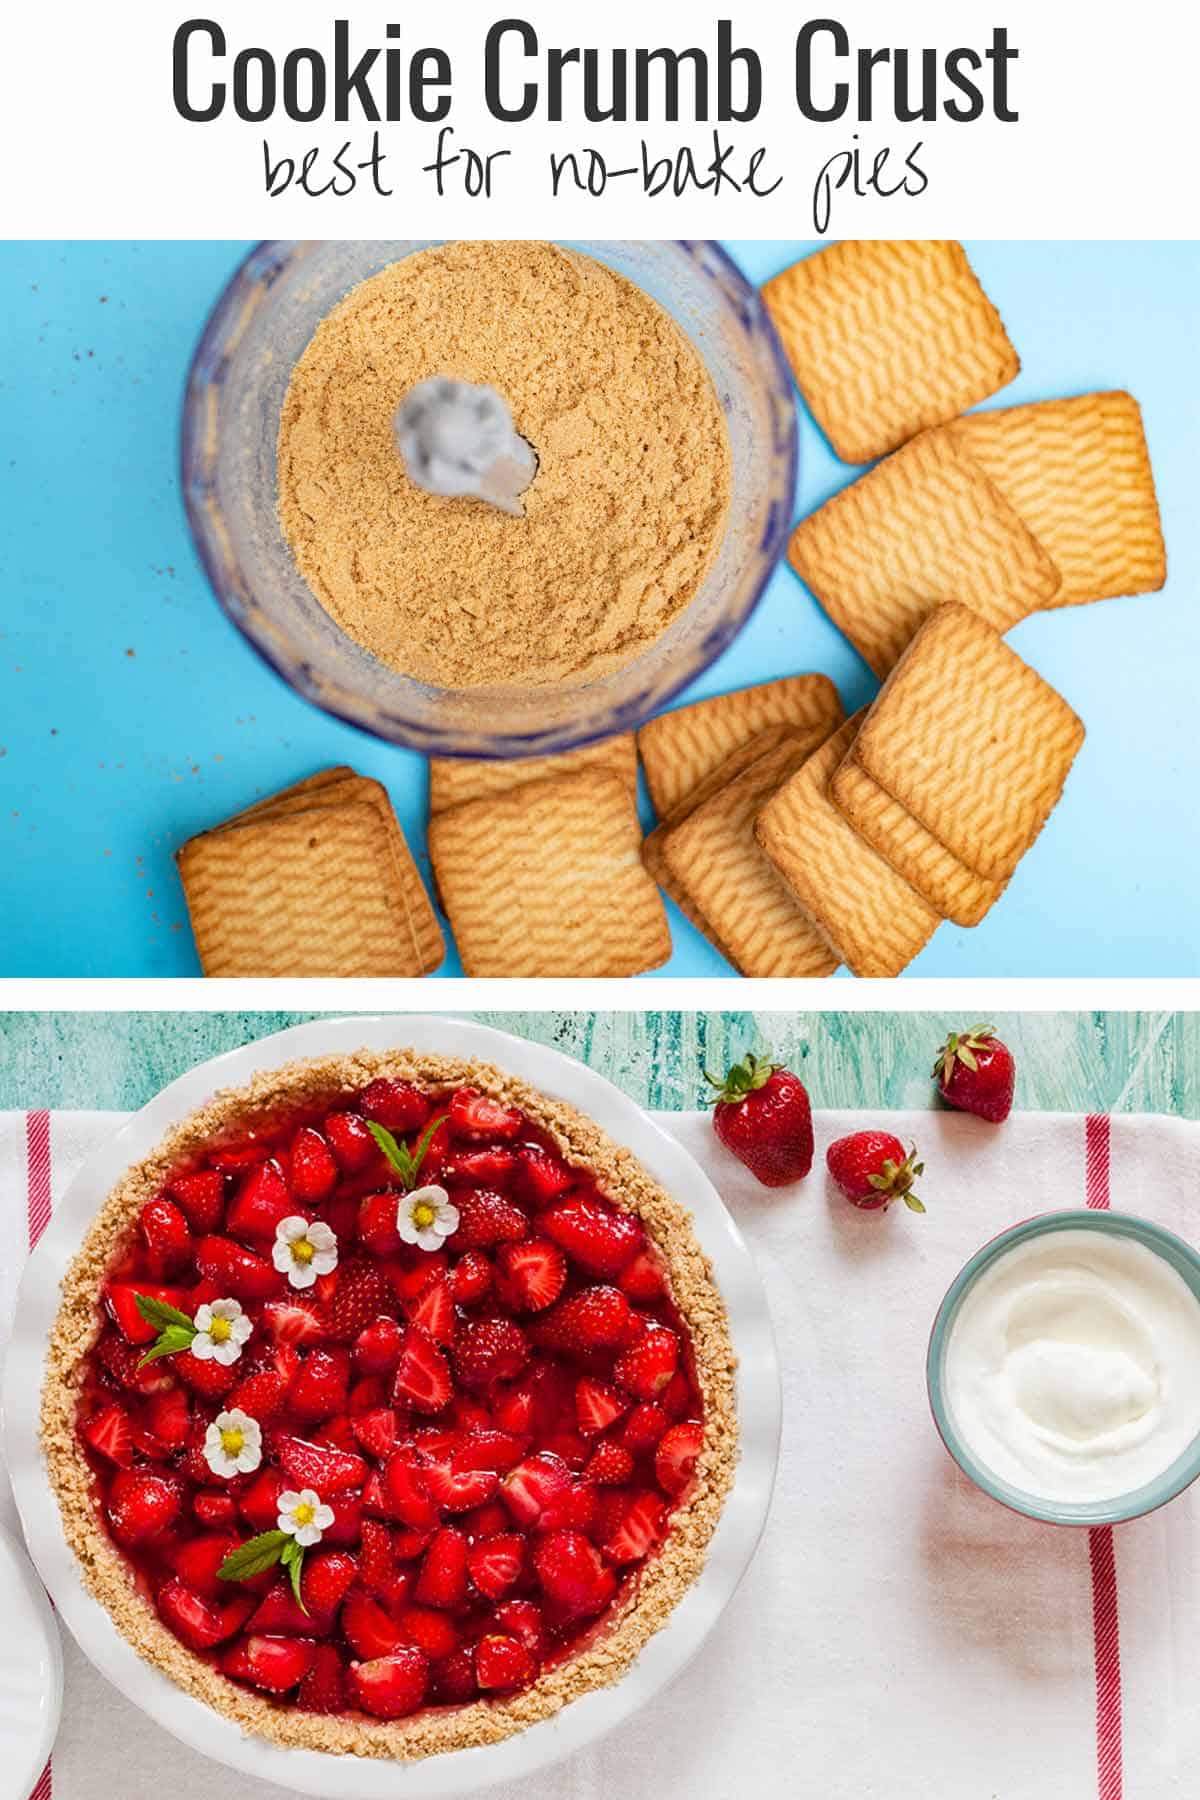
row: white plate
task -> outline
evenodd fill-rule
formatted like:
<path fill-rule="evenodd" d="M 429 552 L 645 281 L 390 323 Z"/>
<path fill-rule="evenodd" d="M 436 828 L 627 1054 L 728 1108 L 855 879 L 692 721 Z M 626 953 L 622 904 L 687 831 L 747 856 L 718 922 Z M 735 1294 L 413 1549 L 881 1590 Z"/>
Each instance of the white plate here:
<path fill-rule="evenodd" d="M 765 1294 L 745 1243 L 711 1183 L 689 1153 L 607 1080 L 561 1054 L 479 1025 L 446 1017 L 401 1016 L 311 1021 L 213 1059 L 173 1082 L 88 1158 L 58 1205 L 23 1275 L 7 1359 L 3 1420 L 8 1464 L 30 1551 L 63 1620 L 94 1664 L 134 1703 L 189 1746 L 240 1771 L 325 1800 L 427 1800 L 528 1776 L 600 1737 L 658 1695 L 686 1664 L 715 1625 L 753 1556 L 766 1520 L 776 1471 L 780 1428 L 779 1371 Z M 251 1735 L 183 1691 L 138 1655 L 84 1586 L 65 1536 L 37 1439 L 37 1417 L 49 1333 L 58 1310 L 60 1280 L 105 1196 L 134 1162 L 154 1149 L 169 1128 L 205 1103 L 218 1088 L 242 1086 L 255 1074 L 303 1057 L 351 1052 L 400 1047 L 489 1060 L 541 1090 L 575 1105 L 636 1155 L 657 1181 L 689 1209 L 725 1301 L 739 1363 L 737 1386 L 741 1447 L 739 1468 L 700 1576 L 621 1681 L 575 1699 L 557 1715 L 499 1743 L 409 1763 L 354 1758 L 280 1747 Z"/>
<path fill-rule="evenodd" d="M 51 1607 L 24 1550 L 5 1532 L 0 1530 L 0 1681 L 0 1761 L 5 1785 L 13 1781 L 11 1792 L 23 1796 L 32 1790 L 50 1755 L 61 1712 L 63 1680 L 61 1643 Z"/>

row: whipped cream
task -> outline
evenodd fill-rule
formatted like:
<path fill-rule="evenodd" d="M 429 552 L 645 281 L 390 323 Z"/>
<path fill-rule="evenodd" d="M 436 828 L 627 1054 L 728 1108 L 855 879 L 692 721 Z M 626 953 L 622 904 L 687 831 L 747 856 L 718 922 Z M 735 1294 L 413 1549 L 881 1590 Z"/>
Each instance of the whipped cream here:
<path fill-rule="evenodd" d="M 1068 1228 L 1025 1239 L 997 1257 L 964 1295 L 945 1347 L 942 1382 L 949 1416 L 964 1445 L 984 1468 L 1019 1490 L 1053 1503 L 1112 1501 L 1159 1477 L 1200 1433 L 1200 1302 L 1166 1259 L 1124 1233 Z"/>

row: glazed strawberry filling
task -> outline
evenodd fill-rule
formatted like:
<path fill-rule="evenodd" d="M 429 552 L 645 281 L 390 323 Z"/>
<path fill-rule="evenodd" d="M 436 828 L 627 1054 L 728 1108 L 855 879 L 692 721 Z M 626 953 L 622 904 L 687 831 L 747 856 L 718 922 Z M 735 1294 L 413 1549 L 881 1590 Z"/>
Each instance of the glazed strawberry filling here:
<path fill-rule="evenodd" d="M 361 1091 L 208 1148 L 149 1201 L 105 1279 L 103 1328 L 87 1360 L 78 1421 L 105 1526 L 170 1631 L 236 1681 L 305 1711 L 394 1717 L 516 1692 L 592 1637 L 669 1530 L 671 1510 L 689 1493 L 703 1430 L 688 1334 L 640 1220 L 615 1206 L 520 1112 L 470 1089 L 435 1096 L 384 1078 Z"/>

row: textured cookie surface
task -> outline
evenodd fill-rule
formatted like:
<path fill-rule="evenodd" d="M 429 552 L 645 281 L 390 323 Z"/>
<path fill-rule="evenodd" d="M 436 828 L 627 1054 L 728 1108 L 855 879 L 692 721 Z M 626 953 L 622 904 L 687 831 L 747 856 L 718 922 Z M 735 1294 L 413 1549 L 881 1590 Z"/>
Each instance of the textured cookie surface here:
<path fill-rule="evenodd" d="M 767 283 L 762 293 L 806 402 L 841 459 L 858 464 L 885 455 L 929 427 L 948 421 L 1013 380 L 1021 366 L 999 315 L 976 278 L 961 244 L 955 241 L 846 241 L 819 251 Z"/>
<path fill-rule="evenodd" d="M 1166 580 L 1166 558 L 1152 469 L 1139 404 L 1125 391 L 1113 391 L 990 411 L 956 421 L 948 430 L 994 482 L 1059 568 L 1063 583 L 1045 604 L 1056 607 L 1157 590 Z"/>
<path fill-rule="evenodd" d="M 940 916 L 858 835 L 829 798 L 829 780 L 854 741 L 862 715 L 855 715 L 780 788 L 758 815 L 756 836 L 799 904 L 847 967 L 859 977 L 886 978 L 897 976 L 922 949 L 940 922 Z"/>
<path fill-rule="evenodd" d="M 188 841 L 177 859 L 204 973 L 211 977 L 412 977 L 430 973 L 442 959 L 445 945 L 429 900 L 385 797 L 382 805 L 373 797 L 263 812 Z"/>
<path fill-rule="evenodd" d="M 432 816 L 458 805 L 503 792 L 529 782 L 596 768 L 618 774 L 626 783 L 632 796 L 636 799 L 637 777 L 636 743 L 633 733 L 625 733 L 592 745 L 557 754 L 510 760 L 430 758 L 430 812 Z"/>
<path fill-rule="evenodd" d="M 1061 581 L 1057 568 L 1012 507 L 974 461 L 958 451 L 948 433 L 928 433 L 909 444 L 828 501 L 795 529 L 787 552 L 792 566 L 877 675 L 884 678 L 931 611 L 941 602 L 955 599 L 972 608 L 1002 633 L 1051 598 Z"/>
<path fill-rule="evenodd" d="M 657 816 L 662 820 L 732 754 L 770 726 L 784 726 L 806 732 L 820 728 L 828 735 L 845 717 L 836 689 L 826 676 L 802 673 L 720 695 L 660 715 L 638 730 L 637 742 Z"/>
<path fill-rule="evenodd" d="M 705 802 L 665 838 L 663 853 L 671 874 L 710 925 L 739 972 L 750 977 L 820 977 L 833 973 L 838 961 L 755 840 L 754 821 L 764 803 L 807 757 L 807 748 L 783 742 Z"/>
<path fill-rule="evenodd" d="M 987 881 L 958 861 L 932 834 L 858 765 L 851 751 L 834 773 L 830 785 L 830 796 L 849 823 L 936 912 L 963 927 L 978 925 L 1004 890 L 1004 882 Z"/>
<path fill-rule="evenodd" d="M 1084 727 L 1063 697 L 966 606 L 946 605 L 932 615 L 884 687 L 856 740 L 855 760 L 961 862 L 989 880 L 1005 881 L 1037 836 L 1058 799 L 1084 736 Z"/>
<path fill-rule="evenodd" d="M 551 976 L 620 977 L 655 967 L 670 955 L 670 938 L 661 896 L 640 860 L 641 834 L 629 789 L 618 775 L 594 769 L 520 786 L 434 816 L 429 825 L 429 843 L 434 869 L 466 973 L 472 976 Z"/>

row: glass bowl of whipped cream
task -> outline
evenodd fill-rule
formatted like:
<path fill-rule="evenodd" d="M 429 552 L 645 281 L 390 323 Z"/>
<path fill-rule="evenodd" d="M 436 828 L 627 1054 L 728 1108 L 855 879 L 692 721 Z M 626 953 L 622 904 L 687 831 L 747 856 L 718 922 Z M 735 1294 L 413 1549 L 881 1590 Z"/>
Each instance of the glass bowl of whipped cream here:
<path fill-rule="evenodd" d="M 783 551 L 795 511 L 797 428 L 792 378 L 760 296 L 717 243 L 595 240 L 549 247 L 619 276 L 625 294 L 664 312 L 707 372 L 716 429 L 729 439 L 728 511 L 700 584 L 662 632 L 624 660 L 622 649 L 585 679 L 544 677 L 545 640 L 512 635 L 523 649 L 514 675 L 457 682 L 383 653 L 374 638 L 401 637 L 398 620 L 417 614 L 406 648 L 441 649 L 446 622 L 423 626 L 415 562 L 397 552 L 413 591 L 378 578 L 371 557 L 386 565 L 387 542 L 372 541 L 369 555 L 331 527 L 322 546 L 333 599 L 308 579 L 280 522 L 280 430 L 291 378 L 318 330 L 358 286 L 441 246 L 428 241 L 267 242 L 253 250 L 220 297 L 193 359 L 185 400 L 182 439 L 182 487 L 194 542 L 221 606 L 258 652 L 306 700 L 382 738 L 435 755 L 511 758 L 559 751 L 636 728 L 686 687 L 720 655 L 750 617 Z M 555 416 L 556 441 L 537 441 L 539 493 L 586 462 L 588 419 L 605 408 L 614 432 L 627 416 L 651 443 L 658 414 L 638 403 L 639 387 L 612 389 L 599 378 L 593 389 L 582 380 L 575 413 Z M 690 554 L 685 519 L 671 539 L 654 539 L 656 514 L 640 523 L 622 491 L 604 494 L 631 532 L 626 583 L 615 582 L 603 627 L 619 642 L 626 587 L 637 588 L 636 531 L 648 540 L 642 561 L 670 569 Z M 572 540 L 561 604 L 578 603 L 580 571 L 622 558 L 601 524 Z M 495 589 L 462 595 L 462 662 L 489 627 Z M 339 487 L 355 493 L 342 462 L 333 462 L 297 489 L 296 517 Z M 583 363 L 605 343 L 579 308 L 580 331 L 560 336 Z M 359 345 L 364 366 L 385 365 L 397 334 L 392 313 L 375 342 Z M 526 342 L 521 314 L 508 325 L 492 306 L 488 329 L 506 348 Z M 384 517 L 365 453 L 361 518 Z M 480 508 L 477 557 L 481 565 L 498 527 Z M 699 482 L 685 456 L 670 477 L 682 486 Z M 543 365 L 529 351 L 528 389 L 537 391 Z M 323 415 L 335 421 L 342 396 L 332 383 Z M 371 633 L 352 630 L 346 619 L 370 612 Z M 431 538 L 420 561 L 439 566 L 440 545 Z M 554 555 L 547 551 L 547 593 L 554 591 Z M 486 568 L 504 571 L 500 552 Z M 493 380 L 486 368 L 467 379 Z"/>
<path fill-rule="evenodd" d="M 928 1394 L 935 1422 L 950 1455 L 979 1488 L 1008 1507 L 1037 1520 L 1076 1526 L 1121 1522 L 1148 1513 L 1175 1497 L 1200 1475 L 1200 1255 L 1182 1239 L 1150 1221 L 1117 1211 L 1064 1210 L 1044 1214 L 1016 1226 L 981 1247 L 952 1282 L 935 1319 L 927 1357 Z"/>

